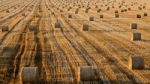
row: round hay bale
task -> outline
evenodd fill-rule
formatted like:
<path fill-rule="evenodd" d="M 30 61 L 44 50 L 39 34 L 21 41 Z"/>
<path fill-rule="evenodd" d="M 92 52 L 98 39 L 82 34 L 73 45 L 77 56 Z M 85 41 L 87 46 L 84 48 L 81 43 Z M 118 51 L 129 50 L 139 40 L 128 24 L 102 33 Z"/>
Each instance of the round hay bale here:
<path fill-rule="evenodd" d="M 38 67 L 23 67 L 22 70 L 21 74 L 22 82 L 27 83 L 33 82 L 37 82 L 39 78 L 39 74 Z"/>
<path fill-rule="evenodd" d="M 140 40 L 141 40 L 141 33 L 133 33 L 132 35 L 132 39 L 133 41 Z"/>
<path fill-rule="evenodd" d="M 97 4 L 95 7 L 96 8 L 98 8 Z"/>
<path fill-rule="evenodd" d="M 6 32 L 9 31 L 9 27 L 5 25 L 3 25 L 2 27 L 1 25 L 2 31 L 2 32 Z"/>
<path fill-rule="evenodd" d="M 146 13 L 144 13 L 144 16 L 148 16 L 148 14 Z"/>
<path fill-rule="evenodd" d="M 60 10 L 60 12 L 63 12 L 63 10 Z"/>
<path fill-rule="evenodd" d="M 123 10 L 126 12 L 129 10 L 125 9 Z"/>
<path fill-rule="evenodd" d="M 78 14 L 78 10 L 77 11 L 76 9 L 75 14 Z"/>
<path fill-rule="evenodd" d="M 94 17 L 92 16 L 90 16 L 89 19 L 89 21 L 94 21 Z"/>
<path fill-rule="evenodd" d="M 61 24 L 59 20 L 57 20 L 55 24 L 55 28 L 61 28 Z"/>
<path fill-rule="evenodd" d="M 69 13 L 68 18 L 72 18 L 72 14 L 71 16 Z"/>
<path fill-rule="evenodd" d="M 139 14 L 137 14 L 137 18 L 141 18 L 141 15 Z"/>
<path fill-rule="evenodd" d="M 37 21 L 32 21 L 30 25 L 29 26 L 29 31 L 37 31 L 38 27 L 37 23 L 35 22 Z"/>
<path fill-rule="evenodd" d="M 102 10 L 100 9 L 98 9 L 97 12 L 98 13 Z"/>
<path fill-rule="evenodd" d="M 21 15 L 25 17 L 27 15 L 25 13 L 21 13 L 23 14 Z"/>
<path fill-rule="evenodd" d="M 79 70 L 80 74 L 80 81 L 93 81 L 98 79 L 97 75 L 95 74 L 97 74 L 96 71 L 97 68 L 93 66 L 83 66 L 82 68 L 81 66 Z"/>
<path fill-rule="evenodd" d="M 55 13 L 53 12 L 50 13 L 53 15 L 55 15 Z"/>
<path fill-rule="evenodd" d="M 129 12 L 131 9 L 132 8 L 128 8 Z"/>
<path fill-rule="evenodd" d="M 89 11 L 89 9 L 87 9 L 86 8 L 85 13 L 88 13 Z"/>
<path fill-rule="evenodd" d="M 8 10 L 6 10 L 6 13 L 10 13 L 10 11 Z"/>
<path fill-rule="evenodd" d="M 108 6 L 106 10 L 110 10 L 110 6 L 109 8 Z"/>
<path fill-rule="evenodd" d="M 140 10 L 142 10 L 142 8 L 140 7 L 137 8 Z"/>
<path fill-rule="evenodd" d="M 83 31 L 88 31 L 89 29 L 89 25 L 85 24 L 83 24 L 82 32 Z"/>
<path fill-rule="evenodd" d="M 137 29 L 137 23 L 132 23 L 131 25 L 131 29 Z"/>
<path fill-rule="evenodd" d="M 130 69 L 144 69 L 144 58 L 141 56 L 132 56 L 134 57 L 129 57 L 128 64 Z"/>
<path fill-rule="evenodd" d="M 115 13 L 119 13 L 118 10 L 115 10 Z"/>
<path fill-rule="evenodd" d="M 115 17 L 118 18 L 119 18 L 119 14 L 117 13 L 115 13 Z"/>
<path fill-rule="evenodd" d="M 104 18 L 104 16 L 102 15 L 100 15 L 100 18 Z"/>

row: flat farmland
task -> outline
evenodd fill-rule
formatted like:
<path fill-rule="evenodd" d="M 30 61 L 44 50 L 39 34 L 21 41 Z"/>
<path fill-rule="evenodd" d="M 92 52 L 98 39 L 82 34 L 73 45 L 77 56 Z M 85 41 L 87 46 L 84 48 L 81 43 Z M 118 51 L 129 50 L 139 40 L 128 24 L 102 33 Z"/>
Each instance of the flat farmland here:
<path fill-rule="evenodd" d="M 150 0 L 0 0 L 0 84 L 150 84 Z"/>

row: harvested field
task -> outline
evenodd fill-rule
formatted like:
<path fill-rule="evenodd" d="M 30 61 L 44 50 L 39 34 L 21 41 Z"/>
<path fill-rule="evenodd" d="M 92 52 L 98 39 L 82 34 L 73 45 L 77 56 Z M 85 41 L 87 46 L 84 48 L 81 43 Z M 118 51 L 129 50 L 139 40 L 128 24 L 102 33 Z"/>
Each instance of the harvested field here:
<path fill-rule="evenodd" d="M 150 4 L 150 0 L 0 0 L 0 84 L 150 84 Z"/>

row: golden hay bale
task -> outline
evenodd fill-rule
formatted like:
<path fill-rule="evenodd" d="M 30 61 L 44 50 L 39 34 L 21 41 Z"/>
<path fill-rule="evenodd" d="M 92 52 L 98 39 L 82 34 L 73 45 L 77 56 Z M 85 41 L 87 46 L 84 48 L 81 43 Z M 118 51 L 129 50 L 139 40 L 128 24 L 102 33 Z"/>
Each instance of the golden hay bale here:
<path fill-rule="evenodd" d="M 55 15 L 55 13 L 53 12 L 50 13 L 53 15 Z"/>
<path fill-rule="evenodd" d="M 9 31 L 9 27 L 4 25 L 2 27 L 1 25 L 2 31 L 3 32 Z"/>
<path fill-rule="evenodd" d="M 115 13 L 115 17 L 118 18 L 119 18 L 119 14 L 117 13 Z"/>
<path fill-rule="evenodd" d="M 104 16 L 102 15 L 100 15 L 100 18 L 104 18 Z"/>
<path fill-rule="evenodd" d="M 72 18 L 72 14 L 71 16 L 69 13 L 68 18 Z"/>
<path fill-rule="evenodd" d="M 115 10 L 115 13 L 119 13 L 118 10 Z"/>
<path fill-rule="evenodd" d="M 57 20 L 55 24 L 55 28 L 61 28 L 61 24 L 59 20 Z"/>
<path fill-rule="evenodd" d="M 137 23 L 132 23 L 131 25 L 131 29 L 137 29 Z"/>
<path fill-rule="evenodd" d="M 88 13 L 89 11 L 89 9 L 87 9 L 86 8 L 85 13 Z"/>
<path fill-rule="evenodd" d="M 144 16 L 148 16 L 148 14 L 146 13 L 144 13 Z"/>
<path fill-rule="evenodd" d="M 132 35 L 132 39 L 133 41 L 140 40 L 141 40 L 141 33 L 133 33 Z"/>
<path fill-rule="evenodd" d="M 100 9 L 98 9 L 97 12 L 98 13 L 102 10 Z"/>
<path fill-rule="evenodd" d="M 32 31 L 36 31 L 38 28 L 38 26 L 36 22 L 32 21 L 30 25 L 29 26 L 29 30 Z"/>
<path fill-rule="evenodd" d="M 10 11 L 8 10 L 6 10 L 6 13 L 10 13 Z"/>
<path fill-rule="evenodd" d="M 63 10 L 60 10 L 60 12 L 63 12 Z"/>
<path fill-rule="evenodd" d="M 75 14 L 78 14 L 78 10 L 77 11 L 76 9 Z"/>
<path fill-rule="evenodd" d="M 90 16 L 89 19 L 89 21 L 94 21 L 94 17 L 92 16 Z"/>
<path fill-rule="evenodd" d="M 132 69 L 143 69 L 144 67 L 144 58 L 141 56 L 135 56 L 133 57 L 129 57 L 128 62 L 129 68 Z"/>
<path fill-rule="evenodd" d="M 124 9 L 122 9 L 121 12 L 124 12 Z"/>
<path fill-rule="evenodd" d="M 140 10 L 142 10 L 142 8 L 140 7 L 137 8 Z"/>
<path fill-rule="evenodd" d="M 106 10 L 110 10 L 110 6 L 109 8 L 108 6 Z"/>
<path fill-rule="evenodd" d="M 88 31 L 89 29 L 89 25 L 87 24 L 83 24 L 82 32 L 83 31 Z"/>
<path fill-rule="evenodd" d="M 137 14 L 137 18 L 141 18 L 141 15 L 139 14 Z"/>
<path fill-rule="evenodd" d="M 129 12 L 131 9 L 132 8 L 128 8 Z"/>
<path fill-rule="evenodd" d="M 38 67 L 23 67 L 22 70 L 21 74 L 22 82 L 28 82 L 26 83 L 30 82 L 34 82 L 38 81 L 39 78 L 39 74 Z"/>
<path fill-rule="evenodd" d="M 21 13 L 23 14 L 21 15 L 25 17 L 27 15 L 25 13 Z"/>
<path fill-rule="evenodd" d="M 79 72 L 80 76 L 79 74 L 80 81 L 93 81 L 98 79 L 98 78 L 96 74 L 96 70 L 97 68 L 93 66 L 82 66 L 84 67 L 80 67 Z"/>

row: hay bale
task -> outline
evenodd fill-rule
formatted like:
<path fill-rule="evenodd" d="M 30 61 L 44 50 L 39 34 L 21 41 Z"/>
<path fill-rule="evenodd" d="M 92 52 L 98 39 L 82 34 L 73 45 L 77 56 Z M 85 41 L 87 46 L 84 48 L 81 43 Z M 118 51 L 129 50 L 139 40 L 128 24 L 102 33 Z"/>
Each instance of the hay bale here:
<path fill-rule="evenodd" d="M 94 21 L 94 17 L 92 16 L 90 16 L 89 19 L 89 21 Z"/>
<path fill-rule="evenodd" d="M 89 11 L 88 7 L 85 11 L 85 13 L 88 13 Z"/>
<path fill-rule="evenodd" d="M 9 27 L 5 25 L 3 25 L 2 27 L 1 25 L 2 31 L 2 32 L 6 32 L 9 31 Z"/>
<path fill-rule="evenodd" d="M 131 29 L 137 29 L 137 23 L 132 23 L 131 25 Z"/>
<path fill-rule="evenodd" d="M 38 27 L 37 23 L 35 22 L 37 21 L 32 21 L 30 25 L 29 26 L 29 31 L 37 31 Z"/>
<path fill-rule="evenodd" d="M 100 15 L 100 18 L 104 18 L 104 16 L 102 15 Z"/>
<path fill-rule="evenodd" d="M 55 13 L 53 12 L 50 13 L 53 15 L 55 15 Z"/>
<path fill-rule="evenodd" d="M 89 25 L 85 24 L 83 24 L 82 32 L 83 31 L 88 31 L 89 29 Z"/>
<path fill-rule="evenodd" d="M 124 8 L 124 12 L 127 12 L 129 10 L 125 9 Z"/>
<path fill-rule="evenodd" d="M 148 14 L 146 13 L 144 13 L 144 16 L 148 16 Z"/>
<path fill-rule="evenodd" d="M 60 12 L 63 12 L 63 10 L 60 10 Z"/>
<path fill-rule="evenodd" d="M 131 9 L 132 8 L 128 8 L 129 12 Z"/>
<path fill-rule="evenodd" d="M 144 69 L 144 58 L 141 56 L 136 56 L 132 57 L 129 57 L 129 59 L 128 64 L 130 69 Z"/>
<path fill-rule="evenodd" d="M 98 13 L 102 10 L 100 9 L 98 9 L 97 12 Z"/>
<path fill-rule="evenodd" d="M 25 17 L 27 15 L 25 13 L 21 13 L 23 14 L 21 15 Z"/>
<path fill-rule="evenodd" d="M 140 40 L 141 40 L 141 33 L 133 33 L 132 35 L 132 39 L 133 41 Z"/>
<path fill-rule="evenodd" d="M 110 6 L 109 8 L 108 6 L 106 10 L 110 10 Z"/>
<path fill-rule="evenodd" d="M 115 17 L 118 18 L 119 18 L 119 14 L 117 13 L 115 13 Z"/>
<path fill-rule="evenodd" d="M 76 9 L 75 14 L 78 14 L 78 10 L 77 11 Z"/>
<path fill-rule="evenodd" d="M 38 67 L 23 67 L 22 70 L 21 74 L 22 82 L 28 83 L 33 82 L 39 81 L 38 80 L 39 78 L 39 74 Z"/>
<path fill-rule="evenodd" d="M 61 28 L 61 24 L 59 20 L 57 20 L 55 24 L 55 28 Z"/>
<path fill-rule="evenodd" d="M 96 70 L 97 68 L 93 66 L 82 66 L 84 67 L 80 67 L 79 71 L 80 75 L 80 81 L 93 81 L 98 79 L 97 75 L 96 74 Z"/>
<path fill-rule="evenodd" d="M 8 10 L 6 10 L 6 13 L 10 13 L 10 11 Z"/>
<path fill-rule="evenodd" d="M 69 13 L 68 18 L 72 18 L 72 14 L 71 16 Z"/>
<path fill-rule="evenodd" d="M 121 12 L 124 12 L 124 9 L 122 9 Z"/>
<path fill-rule="evenodd" d="M 119 13 L 118 10 L 115 10 L 115 13 Z"/>
<path fill-rule="evenodd" d="M 137 14 L 137 18 L 141 18 L 141 15 L 139 14 Z"/>

